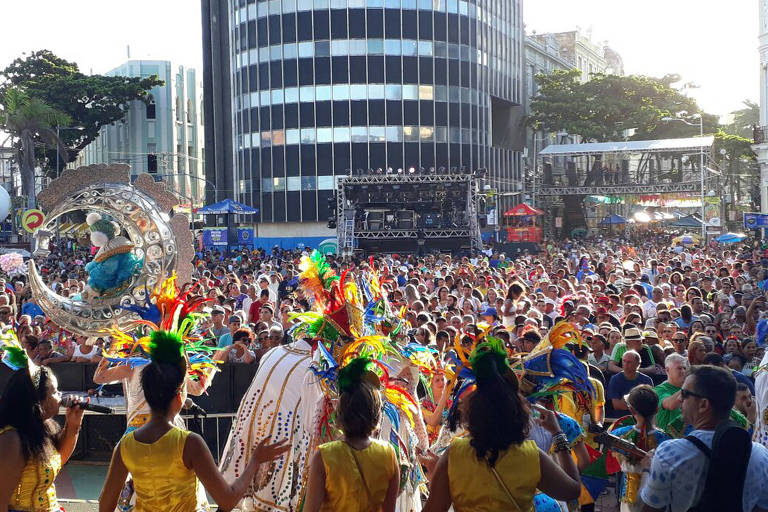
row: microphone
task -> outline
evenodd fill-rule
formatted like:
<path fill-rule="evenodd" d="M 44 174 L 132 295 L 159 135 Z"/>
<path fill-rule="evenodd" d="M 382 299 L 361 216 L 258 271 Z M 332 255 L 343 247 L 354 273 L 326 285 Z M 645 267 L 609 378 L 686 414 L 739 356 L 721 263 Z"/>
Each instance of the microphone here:
<path fill-rule="evenodd" d="M 207 412 L 201 407 L 195 403 L 188 397 L 185 401 L 183 408 L 188 411 L 191 411 L 194 416 L 200 416 L 207 417 Z"/>
<path fill-rule="evenodd" d="M 85 402 L 82 402 L 75 404 L 75 400 L 73 396 L 67 396 L 62 399 L 61 404 L 63 406 L 66 408 L 76 405 L 84 410 L 102 414 L 112 414 L 114 413 L 113 409 L 108 407 Z"/>

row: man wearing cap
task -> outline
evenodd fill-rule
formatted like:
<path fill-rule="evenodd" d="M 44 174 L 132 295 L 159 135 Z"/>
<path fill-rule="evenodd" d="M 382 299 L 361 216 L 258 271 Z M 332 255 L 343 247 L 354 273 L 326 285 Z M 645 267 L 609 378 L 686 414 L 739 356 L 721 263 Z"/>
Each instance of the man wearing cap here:
<path fill-rule="evenodd" d="M 640 372 L 646 374 L 654 374 L 658 373 L 652 353 L 647 345 L 643 345 L 641 331 L 635 327 L 629 327 L 624 334 L 624 341 L 620 342 L 615 345 L 611 355 L 612 360 L 608 365 L 609 373 L 617 373 L 621 371 L 624 352 L 628 350 L 635 350 L 640 355 L 641 359 Z"/>
<path fill-rule="evenodd" d="M 229 329 L 224 323 L 224 316 L 225 312 L 223 308 L 219 306 L 214 306 L 211 311 L 211 320 L 213 325 L 210 330 L 212 334 L 216 337 L 217 343 L 218 345 L 218 340 L 225 334 L 229 333 Z"/>
<path fill-rule="evenodd" d="M 237 315 L 231 315 L 228 320 L 228 327 L 229 331 L 219 337 L 218 344 L 218 348 L 224 348 L 232 344 L 232 335 L 241 327 L 242 323 L 242 319 Z"/>
<path fill-rule="evenodd" d="M 480 315 L 481 319 L 486 323 L 492 327 L 500 326 L 498 319 L 498 314 L 496 308 L 490 307 L 483 311 Z"/>

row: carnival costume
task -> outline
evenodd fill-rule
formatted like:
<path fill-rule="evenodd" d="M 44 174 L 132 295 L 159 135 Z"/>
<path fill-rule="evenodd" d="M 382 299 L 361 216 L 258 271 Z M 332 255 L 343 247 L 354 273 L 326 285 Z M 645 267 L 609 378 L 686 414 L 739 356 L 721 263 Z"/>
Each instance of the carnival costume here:
<path fill-rule="evenodd" d="M 187 512 L 208 510 L 201 485 L 193 471 L 185 466 L 183 459 L 184 446 L 190 432 L 174 426 L 159 439 L 152 443 L 144 443 L 135 439 L 135 430 L 129 433 L 120 441 L 120 454 L 126 468 L 133 477 L 136 499 L 134 510 L 138 512 L 153 512 L 159 510 L 171 512 Z M 149 338 L 148 347 L 151 361 L 187 367 L 188 355 L 185 350 L 184 329 L 176 329 L 172 332 L 160 330 L 153 331 Z"/>
<path fill-rule="evenodd" d="M 408 391 L 392 384 L 389 378 L 396 366 L 407 364 L 399 346 L 392 340 L 400 331 L 399 319 L 392 314 L 380 289 L 378 277 L 373 271 L 358 283 L 354 275 L 345 272 L 339 277 L 316 250 L 302 259 L 299 283 L 314 302 L 312 311 L 293 315 L 298 323 L 289 331 L 295 341 L 288 345 L 273 348 L 263 356 L 258 370 L 240 406 L 225 447 L 220 467 L 225 478 L 237 477 L 247 465 L 251 447 L 269 435 L 274 442 L 288 439 L 291 449 L 268 468 L 262 467 L 240 504 L 240 509 L 246 511 L 291 511 L 299 509 L 306 485 L 309 460 L 320 444 L 337 438 L 333 403 L 338 394 L 336 382 L 338 370 L 355 357 L 369 356 L 382 373 L 384 412 L 380 437 L 391 443 L 400 466 L 404 489 L 398 508 L 404 512 L 421 509 L 419 487 L 423 477 L 415 454 L 418 438 L 415 432 L 421 429 L 426 447 L 426 433 L 418 406 Z M 414 430 L 413 425 L 420 422 L 422 426 Z M 399 374 L 407 373 L 404 365 Z"/>
<path fill-rule="evenodd" d="M 585 367 L 572 353 L 564 348 L 569 343 L 582 343 L 578 333 L 568 322 L 560 322 L 543 338 L 531 352 L 516 360 L 511 365 L 511 370 L 520 378 L 520 390 L 531 403 L 548 399 L 556 406 L 559 397 L 566 393 L 573 394 L 589 408 L 595 393 Z M 454 394 L 452 409 L 457 408 L 460 398 L 474 391 L 477 377 L 471 362 L 457 339 L 455 343 L 455 351 L 450 352 L 449 359 L 450 363 L 446 369 L 446 373 L 461 381 Z M 466 432 L 459 428 L 452 433 L 445 424 L 431 450 L 440 455 L 455 438 L 466 436 Z M 533 503 L 537 512 L 547 512 L 563 510 L 567 506 L 543 494 L 539 493 L 534 496 Z M 579 442 L 584 440 L 584 434 L 577 420 L 571 418 L 561 424 L 572 448 Z M 504 343 L 488 335 L 488 326 L 484 326 L 481 334 L 474 339 L 472 350 L 489 343 L 502 348 Z M 546 434 L 536 435 L 533 428 L 528 438 L 543 444 L 542 450 L 549 451 L 550 447 L 546 442 Z M 556 411 L 559 418 L 568 417 Z M 452 410 L 448 416 L 456 415 L 456 411 Z M 597 459 L 600 454 L 594 453 L 592 458 Z"/>
<path fill-rule="evenodd" d="M 617 490 L 620 498 L 622 512 L 640 512 L 643 508 L 643 503 L 639 496 L 639 492 L 649 476 L 648 470 L 644 470 L 639 466 L 640 461 L 617 452 L 613 452 L 617 455 L 621 464 L 622 473 Z M 618 419 L 614 425 L 626 425 L 612 429 L 612 434 L 630 442 L 640 449 L 647 452 L 656 449 L 660 443 L 672 438 L 661 430 L 654 428 L 649 430 L 646 428 L 640 429 L 635 425 L 626 423 L 634 423 L 632 416 Z"/>
<path fill-rule="evenodd" d="M 62 510 L 58 503 L 54 481 L 62 468 L 61 457 L 58 450 L 54 450 L 49 460 L 42 460 L 32 457 L 27 460 L 22 472 L 19 482 L 11 497 L 9 504 L 9 512 L 58 512 Z M 0 350 L 3 354 L 1 361 L 13 371 L 28 368 L 33 386 L 37 389 L 40 382 L 40 368 L 30 361 L 12 329 L 0 335 Z M 14 430 L 14 426 L 0 426 L 0 434 Z"/>
<path fill-rule="evenodd" d="M 379 510 L 384 502 L 389 485 L 396 472 L 398 463 L 392 444 L 374 439 L 369 446 L 361 450 L 356 450 L 343 440 L 327 442 L 318 447 L 325 471 L 325 498 L 321 510 L 331 512 L 356 512 L 362 510 Z M 367 381 L 379 389 L 380 380 L 373 370 L 372 360 L 363 357 L 354 359 L 346 366 L 338 371 L 338 387 L 340 392 L 349 391 L 360 385 L 360 381 Z"/>
<path fill-rule="evenodd" d="M 216 368 L 209 355 L 213 349 L 203 345 L 202 340 L 193 334 L 196 325 L 202 315 L 195 313 L 208 299 L 191 298 L 190 295 L 194 288 L 182 294 L 176 284 L 176 275 L 171 277 L 158 284 L 143 307 L 128 306 L 143 318 L 135 324 L 137 329 L 150 333 L 167 331 L 179 336 L 183 343 L 183 347 L 188 361 L 186 378 L 188 385 L 196 385 L 204 388 L 209 385 Z M 151 334 L 145 335 L 127 334 L 118 329 L 110 329 L 113 340 L 104 358 L 114 365 L 128 365 L 131 369 L 131 377 L 122 381 L 126 403 L 127 428 L 124 435 L 129 434 L 146 424 L 150 416 L 150 409 L 145 399 L 141 383 L 141 368 L 151 362 L 150 353 Z M 136 498 L 130 477 L 119 499 L 118 508 L 120 512 L 132 511 Z M 175 426 L 182 430 L 186 430 L 185 422 L 177 415 L 174 419 Z M 206 496 L 201 488 L 201 497 Z"/>

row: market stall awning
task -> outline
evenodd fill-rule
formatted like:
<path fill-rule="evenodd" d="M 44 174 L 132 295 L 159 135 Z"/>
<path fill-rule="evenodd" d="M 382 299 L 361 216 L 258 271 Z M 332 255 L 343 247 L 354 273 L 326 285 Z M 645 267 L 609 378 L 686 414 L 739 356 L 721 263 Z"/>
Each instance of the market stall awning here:
<path fill-rule="evenodd" d="M 511 208 L 504 213 L 504 217 L 513 216 L 524 216 L 539 215 L 543 215 L 543 211 L 536 209 L 525 203 L 521 203 Z"/>
<path fill-rule="evenodd" d="M 640 141 L 623 141 L 596 143 L 549 145 L 538 153 L 539 156 L 573 156 L 595 154 L 620 153 L 661 153 L 695 151 L 711 148 L 714 142 L 714 136 Z"/>

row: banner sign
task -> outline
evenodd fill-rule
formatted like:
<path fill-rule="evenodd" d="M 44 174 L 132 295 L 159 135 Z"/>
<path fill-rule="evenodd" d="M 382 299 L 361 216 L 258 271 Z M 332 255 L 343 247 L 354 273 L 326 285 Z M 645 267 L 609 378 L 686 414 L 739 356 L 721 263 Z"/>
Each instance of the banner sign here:
<path fill-rule="evenodd" d="M 36 229 L 40 227 L 43 223 L 45 219 L 45 215 L 41 210 L 37 209 L 31 209 L 26 211 L 22 214 L 21 223 L 24 230 L 30 233 L 34 233 Z"/>
<path fill-rule="evenodd" d="M 768 228 L 768 214 L 756 213 L 743 213 L 743 221 L 745 229 L 755 229 Z"/>
<path fill-rule="evenodd" d="M 227 227 L 222 228 L 204 228 L 203 233 L 203 244 L 205 248 L 214 247 L 227 246 L 228 244 Z"/>
<path fill-rule="evenodd" d="M 238 245 L 246 247 L 253 247 L 254 239 L 254 228 L 237 228 Z"/>

